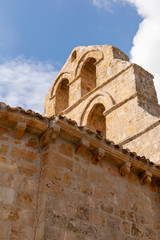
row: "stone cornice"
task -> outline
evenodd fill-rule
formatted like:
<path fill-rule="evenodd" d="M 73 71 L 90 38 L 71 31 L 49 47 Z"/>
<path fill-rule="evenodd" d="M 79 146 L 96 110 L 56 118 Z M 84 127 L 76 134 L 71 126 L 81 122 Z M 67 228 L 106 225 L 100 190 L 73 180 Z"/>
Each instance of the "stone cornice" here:
<path fill-rule="evenodd" d="M 46 131 L 48 127 L 49 123 L 49 119 L 46 118 L 41 115 L 30 110 L 26 111 L 19 107 L 13 108 L 3 103 L 0 103 L 0 123 L 5 126 L 12 127 L 14 128 L 14 136 L 15 138 L 19 138 L 23 137 L 24 131 L 28 131 L 33 133 L 39 135 Z"/>
<path fill-rule="evenodd" d="M 122 166 L 123 166 L 127 163 L 127 167 L 131 166 L 131 171 L 135 172 L 139 177 L 142 184 L 148 183 L 149 180 L 142 180 L 146 175 L 147 179 L 151 178 L 153 182 L 155 182 L 160 183 L 160 167 L 144 157 L 137 156 L 137 154 L 129 151 L 129 149 L 124 149 L 119 145 L 117 145 L 110 141 L 101 137 L 95 133 L 88 130 L 83 127 L 78 127 L 75 121 L 69 120 L 67 118 L 63 117 L 59 116 L 61 117 L 54 117 L 52 118 L 54 122 L 60 126 L 62 133 L 62 135 L 60 132 L 60 136 L 64 138 L 69 139 L 72 143 L 77 145 L 78 143 L 78 147 L 82 149 L 83 152 L 85 149 L 92 152 L 94 155 L 96 151 L 100 149 L 100 154 L 99 156 L 111 162 L 117 166 L 120 170 L 120 175 L 124 175 L 122 173 Z M 149 172 L 150 173 L 149 178 L 147 174 L 147 173 Z M 85 138 L 86 141 L 80 141 Z M 83 142 L 85 142 L 84 147 L 83 146 Z M 124 172 L 126 171 L 123 168 Z"/>
<path fill-rule="evenodd" d="M 137 153 L 131 152 L 127 149 L 123 149 L 120 145 L 115 144 L 107 139 L 101 137 L 95 132 L 93 132 L 83 127 L 79 127 L 75 121 L 66 118 L 61 116 L 55 116 L 49 119 L 43 117 L 39 114 L 37 114 L 31 111 L 26 111 L 20 108 L 11 108 L 4 104 L 0 104 L 0 124 L 9 127 L 13 128 L 15 137 L 21 139 L 23 136 L 25 131 L 30 132 L 36 134 L 40 137 L 40 146 L 43 148 L 53 140 L 56 140 L 56 138 L 60 137 L 68 140 L 75 145 L 75 151 L 90 151 L 94 157 L 98 160 L 101 158 L 105 159 L 115 165 L 116 165 L 119 170 L 121 176 L 125 177 L 131 170 L 138 175 L 140 180 L 140 184 L 146 184 L 150 182 L 155 182 L 159 184 L 160 180 L 160 166 L 155 164 L 148 159 L 144 157 L 137 156 Z"/>

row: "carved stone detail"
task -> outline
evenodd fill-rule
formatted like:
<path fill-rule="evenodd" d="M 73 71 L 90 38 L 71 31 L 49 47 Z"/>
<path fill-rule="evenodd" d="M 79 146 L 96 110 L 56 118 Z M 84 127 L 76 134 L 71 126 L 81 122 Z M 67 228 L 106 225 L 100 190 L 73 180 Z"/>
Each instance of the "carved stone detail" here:
<path fill-rule="evenodd" d="M 152 173 L 148 170 L 145 171 L 140 174 L 140 183 L 143 184 L 147 184 L 151 183 L 152 179 Z"/>
<path fill-rule="evenodd" d="M 97 148 L 96 150 L 92 152 L 92 158 L 93 162 L 99 162 L 103 157 L 104 159 L 105 154 L 105 150 L 101 148 Z"/>
<path fill-rule="evenodd" d="M 126 176 L 130 173 L 131 167 L 132 166 L 131 162 L 126 162 L 120 167 L 119 172 L 122 177 Z"/>

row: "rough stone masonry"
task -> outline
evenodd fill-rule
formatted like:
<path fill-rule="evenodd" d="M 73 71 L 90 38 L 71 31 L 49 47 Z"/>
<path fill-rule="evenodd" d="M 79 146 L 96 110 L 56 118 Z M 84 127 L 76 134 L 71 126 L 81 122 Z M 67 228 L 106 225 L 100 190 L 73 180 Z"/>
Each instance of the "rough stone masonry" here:
<path fill-rule="evenodd" d="M 44 117 L 30 110 L 26 111 L 18 107 L 12 108 L 0 102 L 0 240 L 160 240 L 160 177 L 158 128 L 159 130 L 159 107 L 153 82 L 153 76 L 137 65 L 128 62 L 128 57 L 118 49 L 108 45 L 100 46 L 81 47 L 75 48 L 46 96 Z"/>
<path fill-rule="evenodd" d="M 160 157 L 160 107 L 158 103 L 157 97 L 153 81 L 153 76 L 138 65 L 130 63 L 128 57 L 118 49 L 112 46 L 106 45 L 102 46 L 98 46 L 78 47 L 74 49 L 71 55 L 55 80 L 46 97 L 44 108 L 44 112 L 45 116 L 51 116 L 55 114 L 61 114 L 76 121 L 79 125 L 88 127 L 94 131 L 98 130 L 109 139 L 129 149 L 147 157 L 158 164 Z"/>

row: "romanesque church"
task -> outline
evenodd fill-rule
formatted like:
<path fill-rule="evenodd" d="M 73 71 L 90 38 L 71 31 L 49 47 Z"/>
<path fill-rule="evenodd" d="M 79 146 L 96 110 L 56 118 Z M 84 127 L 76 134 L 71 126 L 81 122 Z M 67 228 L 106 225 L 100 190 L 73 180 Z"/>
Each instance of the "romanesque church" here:
<path fill-rule="evenodd" d="M 160 234 L 160 111 L 152 75 L 140 66 L 129 62 L 129 58 L 121 50 L 109 45 L 95 46 L 78 47 L 74 49 L 46 95 L 43 116 L 30 110 L 26 111 L 19 107 L 12 108 L 4 103 L 0 103 L 0 240 L 146 240 L 160 240 Z"/>

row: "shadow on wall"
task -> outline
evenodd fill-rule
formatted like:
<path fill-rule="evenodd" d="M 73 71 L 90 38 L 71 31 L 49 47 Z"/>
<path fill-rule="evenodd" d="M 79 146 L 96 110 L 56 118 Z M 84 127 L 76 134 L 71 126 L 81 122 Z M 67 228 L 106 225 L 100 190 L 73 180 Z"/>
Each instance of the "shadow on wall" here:
<path fill-rule="evenodd" d="M 94 63 L 96 62 L 96 59 L 94 58 L 89 58 L 83 65 L 81 71 L 81 96 L 83 96 L 89 92 L 96 87 L 96 67 Z"/>
<path fill-rule="evenodd" d="M 91 130 L 94 131 L 95 131 L 101 135 L 103 137 L 107 136 L 106 135 L 106 122 L 104 114 L 103 114 L 105 110 L 105 108 L 103 104 L 98 104 L 94 105 L 90 112 L 88 116 L 87 122 L 87 126 L 86 127 Z"/>
<path fill-rule="evenodd" d="M 57 87 L 56 98 L 56 103 L 55 114 L 57 115 L 65 109 L 68 108 L 69 104 L 69 83 L 68 79 L 63 79 L 59 84 L 58 89 Z"/>

